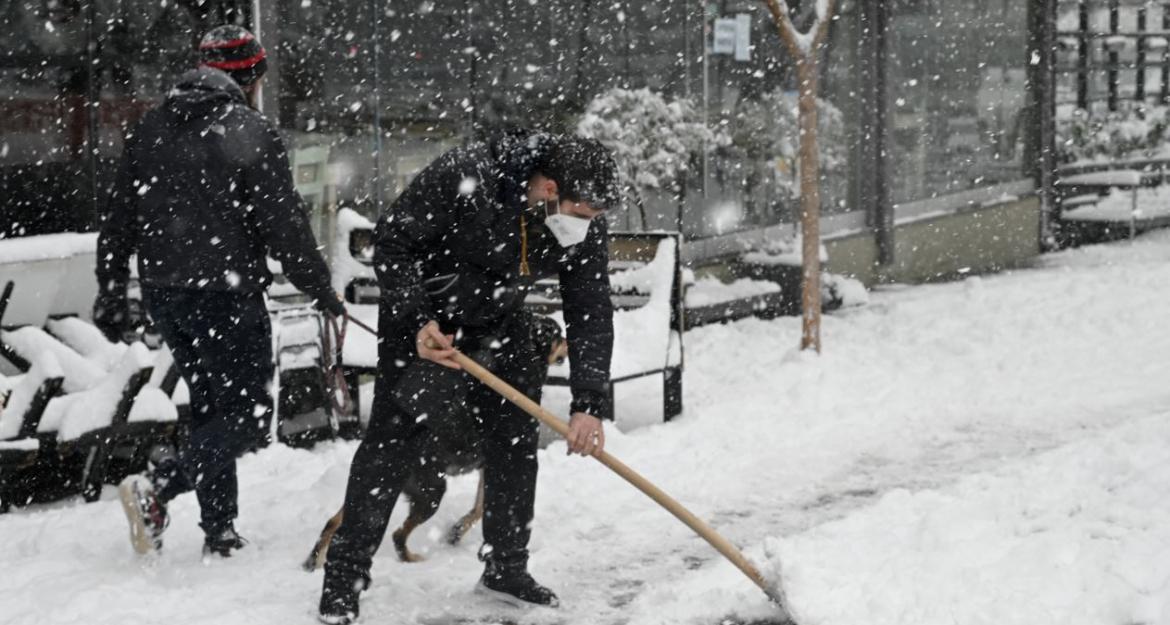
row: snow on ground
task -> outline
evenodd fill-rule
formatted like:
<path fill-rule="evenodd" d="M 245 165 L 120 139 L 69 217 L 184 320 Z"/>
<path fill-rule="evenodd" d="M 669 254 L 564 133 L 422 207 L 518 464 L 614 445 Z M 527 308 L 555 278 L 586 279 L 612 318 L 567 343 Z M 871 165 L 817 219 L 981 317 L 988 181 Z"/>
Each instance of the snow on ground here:
<path fill-rule="evenodd" d="M 1037 268 L 942 285 L 889 289 L 874 293 L 869 306 L 825 318 L 823 356 L 796 353 L 799 319 L 748 320 L 687 333 L 686 413 L 674 422 L 610 433 L 609 450 L 669 492 L 761 562 L 770 536 L 780 546 L 790 599 L 806 624 L 1170 624 L 1170 320 L 1170 231 L 1126 243 L 1073 250 L 1044 258 Z M 133 557 L 113 490 L 99 504 L 68 502 L 0 516 L 0 602 L 5 623 L 311 624 L 322 577 L 298 569 L 322 525 L 340 503 L 353 443 L 337 443 L 309 451 L 275 448 L 243 459 L 240 530 L 254 542 L 240 557 L 203 565 L 193 496 L 176 500 L 165 552 L 152 563 Z M 376 559 L 374 586 L 363 595 L 363 622 L 386 624 L 471 622 L 671 624 L 761 620 L 774 614 L 762 593 L 683 526 L 593 461 L 565 456 L 562 442 L 542 452 L 531 569 L 563 596 L 561 610 L 519 613 L 484 602 L 469 592 L 479 574 L 477 530 L 458 548 L 442 543 L 443 531 L 473 502 L 475 476 L 454 479 L 437 517 L 412 536 L 412 547 L 430 557 L 424 564 L 399 564 L 388 547 Z"/>

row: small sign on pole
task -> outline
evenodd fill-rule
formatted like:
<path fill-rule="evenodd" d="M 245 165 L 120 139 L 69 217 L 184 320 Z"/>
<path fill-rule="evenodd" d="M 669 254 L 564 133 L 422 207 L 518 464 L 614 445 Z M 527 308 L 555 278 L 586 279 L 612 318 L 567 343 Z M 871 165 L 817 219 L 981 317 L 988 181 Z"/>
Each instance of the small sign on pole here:
<path fill-rule="evenodd" d="M 714 21 L 713 43 L 712 50 L 712 54 L 735 54 L 738 35 L 738 24 L 736 18 L 719 18 Z"/>
<path fill-rule="evenodd" d="M 751 33 L 751 18 L 749 14 L 741 13 L 736 15 L 735 21 L 736 25 L 736 37 L 734 57 L 736 61 L 741 61 L 745 62 L 750 61 Z"/>
<path fill-rule="evenodd" d="M 750 61 L 750 51 L 751 43 L 750 39 L 751 19 L 749 14 L 738 14 L 734 17 L 717 18 L 714 23 L 712 54 L 733 55 L 736 61 Z"/>

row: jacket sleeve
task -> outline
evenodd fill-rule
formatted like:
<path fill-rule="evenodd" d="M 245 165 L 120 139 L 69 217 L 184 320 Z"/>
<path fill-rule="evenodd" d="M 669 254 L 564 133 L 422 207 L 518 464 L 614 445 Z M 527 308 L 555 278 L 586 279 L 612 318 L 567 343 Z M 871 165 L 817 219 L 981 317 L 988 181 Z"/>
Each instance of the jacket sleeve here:
<path fill-rule="evenodd" d="M 263 131 L 256 133 L 259 137 L 258 154 L 244 169 L 244 180 L 256 228 L 271 257 L 280 262 L 286 276 L 299 290 L 322 302 L 335 300 L 329 269 L 320 251 L 310 226 L 309 218 L 300 196 L 294 186 L 287 152 L 280 136 L 270 124 L 263 122 Z"/>
<path fill-rule="evenodd" d="M 607 226 L 603 217 L 594 220 L 588 237 L 578 252 L 568 262 L 559 275 L 569 349 L 572 399 L 571 410 L 607 419 L 613 419 L 610 388 L 610 368 L 613 345 L 613 310 L 609 286 Z"/>
<path fill-rule="evenodd" d="M 95 271 L 99 287 L 99 293 L 124 296 L 130 275 L 129 262 L 136 250 L 137 184 L 135 172 L 136 166 L 133 148 L 133 135 L 127 137 L 123 154 L 105 210 L 99 217 L 99 234 L 97 242 L 96 267 Z"/>

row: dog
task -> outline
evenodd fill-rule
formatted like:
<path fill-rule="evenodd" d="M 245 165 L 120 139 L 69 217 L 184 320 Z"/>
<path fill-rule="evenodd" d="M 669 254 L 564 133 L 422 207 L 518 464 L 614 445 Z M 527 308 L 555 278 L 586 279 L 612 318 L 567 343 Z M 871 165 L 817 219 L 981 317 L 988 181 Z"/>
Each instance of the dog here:
<path fill-rule="evenodd" d="M 447 532 L 446 543 L 457 545 L 484 516 L 484 485 L 483 460 L 478 448 L 478 433 L 472 427 L 458 434 L 446 433 L 439 441 L 440 462 L 427 464 L 435 471 L 415 470 L 404 485 L 403 492 L 409 502 L 409 513 L 402 526 L 392 533 L 391 539 L 399 559 L 404 562 L 420 562 L 424 557 L 409 550 L 407 541 L 412 532 L 432 517 L 437 510 L 446 490 L 446 477 L 461 475 L 477 469 L 479 476 L 477 494 L 473 508 L 459 519 Z M 562 363 L 568 355 L 568 344 L 559 325 L 551 318 L 526 312 L 530 317 L 530 330 L 538 352 L 547 355 L 544 375 L 547 376 L 547 367 Z M 302 565 L 306 571 L 313 571 L 324 564 L 330 542 L 343 520 L 344 506 L 328 520 L 311 552 Z"/>

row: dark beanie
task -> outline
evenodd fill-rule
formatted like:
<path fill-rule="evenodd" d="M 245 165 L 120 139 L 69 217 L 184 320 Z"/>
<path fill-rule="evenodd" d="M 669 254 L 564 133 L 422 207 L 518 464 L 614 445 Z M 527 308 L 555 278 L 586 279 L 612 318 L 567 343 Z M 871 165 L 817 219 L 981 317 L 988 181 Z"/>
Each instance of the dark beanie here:
<path fill-rule="evenodd" d="M 226 72 L 241 86 L 250 85 L 263 76 L 267 68 L 266 52 L 254 35 L 244 28 L 234 25 L 221 25 L 207 32 L 203 37 L 199 46 L 200 63 Z"/>

